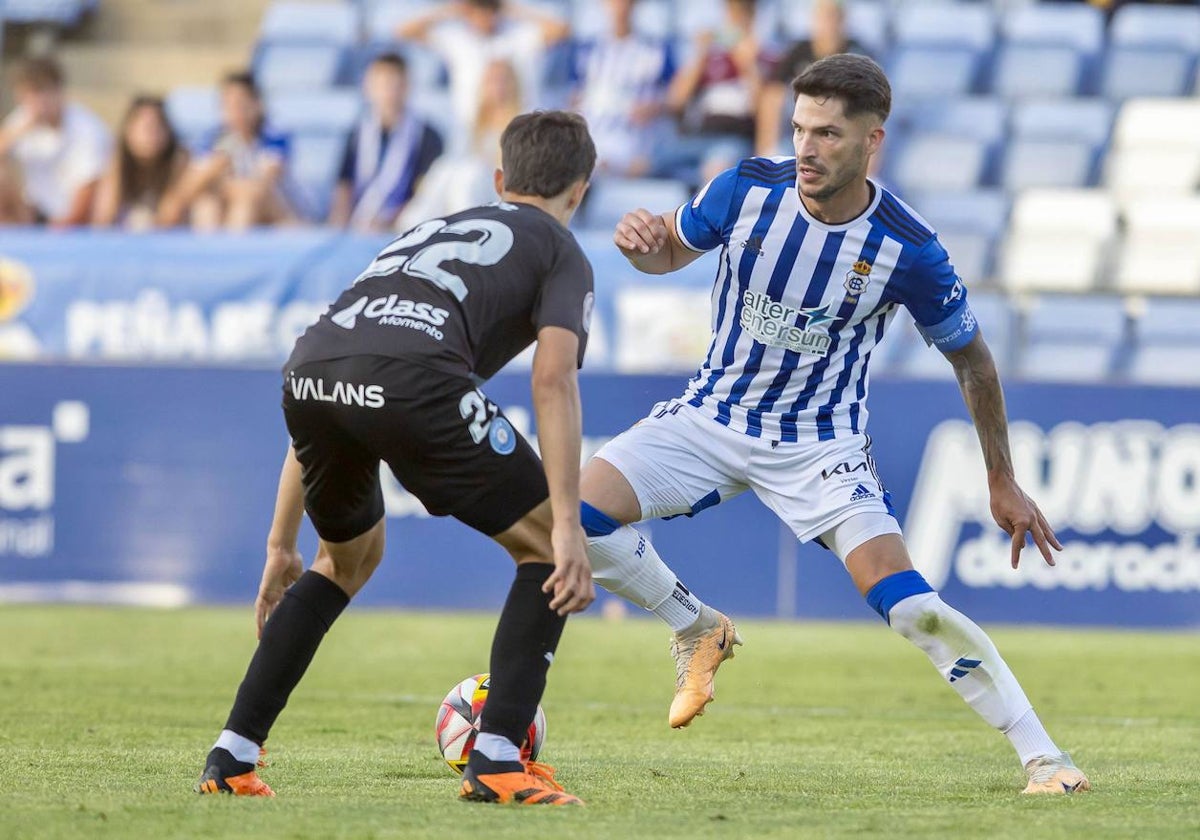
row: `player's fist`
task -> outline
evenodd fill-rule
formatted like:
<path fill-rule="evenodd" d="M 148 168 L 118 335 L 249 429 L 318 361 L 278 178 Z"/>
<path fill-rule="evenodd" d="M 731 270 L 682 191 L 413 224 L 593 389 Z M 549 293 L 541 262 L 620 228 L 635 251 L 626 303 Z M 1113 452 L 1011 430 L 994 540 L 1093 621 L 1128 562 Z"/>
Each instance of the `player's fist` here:
<path fill-rule="evenodd" d="M 644 209 L 640 208 L 624 215 L 618 223 L 614 233 L 614 243 L 627 257 L 656 254 L 666 246 L 668 234 L 667 228 L 663 218 Z"/>

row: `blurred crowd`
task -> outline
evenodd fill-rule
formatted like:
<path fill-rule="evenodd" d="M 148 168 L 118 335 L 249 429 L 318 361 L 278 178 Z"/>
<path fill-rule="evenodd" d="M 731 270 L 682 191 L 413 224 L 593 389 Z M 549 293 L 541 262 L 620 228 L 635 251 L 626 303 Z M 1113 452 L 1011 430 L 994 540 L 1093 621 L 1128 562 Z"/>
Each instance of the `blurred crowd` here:
<path fill-rule="evenodd" d="M 548 50 L 568 50 L 571 86 L 568 106 L 587 116 L 599 150 L 598 176 L 673 178 L 694 187 L 747 155 L 786 153 L 791 79 L 817 58 L 842 51 L 868 52 L 848 36 L 840 0 L 816 0 L 807 38 L 780 49 L 756 37 L 756 0 L 724 0 L 722 21 L 680 52 L 672 41 L 636 30 L 635 0 L 604 0 L 608 31 L 598 37 L 575 41 L 568 23 L 535 8 L 504 0 L 463 0 L 445 3 L 396 27 L 395 51 L 378 54 L 362 73 L 363 114 L 346 142 L 327 218 L 311 218 L 289 180 L 290 138 L 272 129 L 259 88 L 251 72 L 230 73 L 220 81 L 220 128 L 189 149 L 172 125 L 161 97 L 134 97 L 115 132 L 71 96 L 61 66 L 50 56 L 26 60 L 11 77 L 16 106 L 0 126 L 0 224 L 117 227 L 136 231 L 187 226 L 201 231 L 315 223 L 367 232 L 392 230 L 493 199 L 492 173 L 498 162 L 498 136 L 513 114 L 548 104 L 540 90 Z M 413 44 L 435 51 L 443 62 L 450 81 L 443 112 L 436 121 L 409 105 L 415 97 L 404 52 Z"/>

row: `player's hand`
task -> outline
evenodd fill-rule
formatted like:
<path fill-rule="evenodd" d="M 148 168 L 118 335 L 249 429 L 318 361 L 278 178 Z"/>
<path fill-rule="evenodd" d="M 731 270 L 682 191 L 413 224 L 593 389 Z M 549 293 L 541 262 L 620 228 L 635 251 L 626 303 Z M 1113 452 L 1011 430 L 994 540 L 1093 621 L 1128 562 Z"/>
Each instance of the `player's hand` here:
<path fill-rule="evenodd" d="M 1013 570 L 1019 567 L 1020 554 L 1026 543 L 1026 534 L 1030 535 L 1048 565 L 1054 566 L 1055 562 L 1051 548 L 1062 551 L 1062 546 L 1048 522 L 1038 507 L 1012 479 L 1002 479 L 991 486 L 991 512 L 998 525 L 1012 538 L 1011 553 L 1011 563 Z"/>
<path fill-rule="evenodd" d="M 624 215 L 618 223 L 614 233 L 614 243 L 627 256 L 656 254 L 666 246 L 668 234 L 667 227 L 661 216 L 651 213 L 645 209 L 640 208 Z"/>
<path fill-rule="evenodd" d="M 257 634 L 260 640 L 265 623 L 282 599 L 287 588 L 298 580 L 304 571 L 302 556 L 295 547 L 289 549 L 269 548 L 265 564 L 259 591 L 255 604 Z"/>
<path fill-rule="evenodd" d="M 579 527 L 557 527 L 553 529 L 551 537 L 555 563 L 555 569 L 542 588 L 543 592 L 553 595 L 549 607 L 563 616 L 584 610 L 596 599 L 590 563 L 587 557 L 584 531 Z"/>

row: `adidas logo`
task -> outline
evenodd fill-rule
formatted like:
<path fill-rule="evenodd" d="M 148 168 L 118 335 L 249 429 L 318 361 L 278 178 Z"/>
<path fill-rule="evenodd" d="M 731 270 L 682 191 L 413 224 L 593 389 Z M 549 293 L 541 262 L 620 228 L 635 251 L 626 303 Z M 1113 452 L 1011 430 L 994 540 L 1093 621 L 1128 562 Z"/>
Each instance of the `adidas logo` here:
<path fill-rule="evenodd" d="M 752 236 L 741 243 L 741 247 L 755 254 L 760 256 L 764 253 L 762 249 L 763 239 L 761 236 Z"/>
<path fill-rule="evenodd" d="M 858 501 L 876 497 L 874 493 L 860 483 L 855 488 L 850 498 L 850 501 Z"/>
<path fill-rule="evenodd" d="M 953 683 L 957 680 L 968 675 L 970 671 L 981 665 L 981 660 L 963 658 L 959 658 L 951 670 L 950 682 Z"/>

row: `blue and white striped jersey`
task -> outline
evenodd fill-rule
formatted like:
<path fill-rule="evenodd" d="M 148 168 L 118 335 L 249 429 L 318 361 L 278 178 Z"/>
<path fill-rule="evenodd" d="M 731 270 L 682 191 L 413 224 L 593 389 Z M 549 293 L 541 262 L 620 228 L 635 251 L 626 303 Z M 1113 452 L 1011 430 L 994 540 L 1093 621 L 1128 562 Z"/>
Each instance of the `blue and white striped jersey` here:
<path fill-rule="evenodd" d="M 690 382 L 683 399 L 710 414 L 716 421 L 751 436 L 786 441 L 829 439 L 866 431 L 869 357 L 900 304 L 908 308 L 926 339 L 945 353 L 965 346 L 978 331 L 964 288 L 930 225 L 887 190 L 872 182 L 873 199 L 863 214 L 846 224 L 826 225 L 809 215 L 796 190 L 795 158 L 752 158 L 714 178 L 692 201 L 676 210 L 675 228 L 685 246 L 698 252 L 721 248 L 720 263 L 712 294 L 713 340 L 703 365 Z"/>

